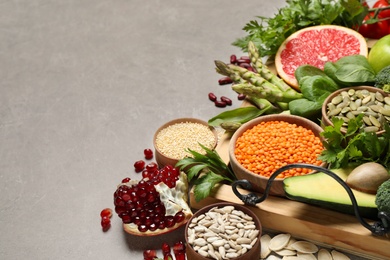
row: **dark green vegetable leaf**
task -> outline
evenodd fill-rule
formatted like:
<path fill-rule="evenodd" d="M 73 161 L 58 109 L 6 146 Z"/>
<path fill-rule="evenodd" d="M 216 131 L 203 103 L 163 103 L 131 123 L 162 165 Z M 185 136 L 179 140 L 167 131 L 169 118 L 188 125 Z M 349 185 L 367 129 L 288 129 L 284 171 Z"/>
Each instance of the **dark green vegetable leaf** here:
<path fill-rule="evenodd" d="M 344 86 L 353 86 L 365 84 L 366 85 L 374 85 L 376 74 L 372 67 L 368 62 L 367 58 L 361 55 L 350 55 L 341 58 L 335 62 L 329 62 L 325 63 L 324 70 L 327 75 L 338 83 Z"/>
<path fill-rule="evenodd" d="M 196 180 L 194 184 L 195 184 L 194 193 L 196 202 L 197 201 L 199 201 L 209 196 L 212 190 L 215 186 L 218 183 L 222 182 L 224 179 L 224 177 L 220 175 L 216 174 L 212 172 L 208 172 Z"/>
<path fill-rule="evenodd" d="M 326 76 L 314 75 L 316 76 L 311 76 L 305 77 L 300 80 L 300 85 L 299 85 L 304 98 L 313 101 L 320 103 L 322 105 L 323 101 L 333 92 L 339 89 L 338 85 L 330 78 L 325 75 Z"/>
<path fill-rule="evenodd" d="M 189 182 L 194 185 L 194 191 L 196 200 L 200 200 L 206 197 L 210 194 L 217 183 L 224 182 L 231 183 L 237 179 L 234 173 L 222 159 L 216 151 L 208 148 L 201 144 L 199 144 L 205 152 L 205 154 L 202 154 L 193 150 L 186 150 L 193 156 L 179 160 L 175 166 L 186 172 Z"/>
<path fill-rule="evenodd" d="M 226 122 L 240 123 L 242 124 L 247 122 L 261 115 L 264 111 L 259 109 L 259 108 L 251 106 L 247 106 L 249 107 L 240 107 L 232 110 L 226 111 L 225 111 L 214 117 L 208 120 L 208 124 L 215 127 L 220 125 L 221 123 Z"/>
<path fill-rule="evenodd" d="M 289 102 L 289 108 L 290 112 L 292 115 L 296 115 L 308 118 L 310 118 L 319 114 L 321 110 L 321 104 L 317 102 L 311 101 L 307 99 L 299 99 Z"/>
<path fill-rule="evenodd" d="M 354 64 L 345 64 L 347 65 L 340 66 L 340 67 L 335 73 L 335 75 L 338 80 L 347 84 L 355 85 L 371 83 L 372 86 L 375 81 L 375 72 L 366 67 Z"/>
<path fill-rule="evenodd" d="M 305 76 L 300 79 L 299 84 L 302 93 L 304 98 L 295 100 L 289 102 L 289 108 L 291 114 L 305 117 L 311 117 L 320 115 L 323 102 L 331 93 L 335 91 L 339 88 L 337 84 L 330 78 L 326 76 L 316 75 L 312 76 Z"/>

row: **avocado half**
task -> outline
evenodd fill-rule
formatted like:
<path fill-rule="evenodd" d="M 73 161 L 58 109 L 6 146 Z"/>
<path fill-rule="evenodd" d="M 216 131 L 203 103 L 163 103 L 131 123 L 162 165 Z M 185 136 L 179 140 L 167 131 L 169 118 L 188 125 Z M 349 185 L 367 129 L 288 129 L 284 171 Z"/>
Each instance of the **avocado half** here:
<path fill-rule="evenodd" d="M 312 174 L 287 178 L 284 181 L 284 188 L 286 193 L 286 197 L 290 199 L 318 206 L 329 209 L 348 214 L 355 215 L 350 197 L 346 191 L 335 179 L 324 173 L 319 172 Z M 352 189 L 353 192 L 358 204 L 360 215 L 366 218 L 377 219 L 378 211 L 375 201 L 376 194 L 369 194 Z M 331 169 L 332 172 L 336 174 L 345 181 L 347 177 L 352 170 L 352 169 Z"/>

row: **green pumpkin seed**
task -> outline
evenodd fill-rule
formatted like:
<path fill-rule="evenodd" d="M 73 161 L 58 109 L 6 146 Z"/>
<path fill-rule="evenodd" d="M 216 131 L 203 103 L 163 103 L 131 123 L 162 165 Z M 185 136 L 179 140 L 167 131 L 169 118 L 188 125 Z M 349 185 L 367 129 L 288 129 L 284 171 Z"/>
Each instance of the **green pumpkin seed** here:
<path fill-rule="evenodd" d="M 381 125 L 379 121 L 373 116 L 369 116 L 369 120 L 371 121 L 373 125 L 379 128 L 380 126 L 381 128 Z"/>
<path fill-rule="evenodd" d="M 380 101 L 378 102 L 383 102 L 384 101 L 384 97 L 383 96 L 380 92 L 376 92 L 375 95 L 376 100 Z"/>
<path fill-rule="evenodd" d="M 364 116 L 363 119 L 363 123 L 364 121 L 365 125 L 370 126 L 372 126 L 372 122 L 370 120 L 368 116 Z"/>
<path fill-rule="evenodd" d="M 386 96 L 388 97 L 384 97 L 384 102 L 388 105 L 390 105 L 390 97 Z"/>
<path fill-rule="evenodd" d="M 366 97 L 362 99 L 362 104 L 364 105 L 371 101 L 371 96 L 369 95 L 367 96 Z"/>
<path fill-rule="evenodd" d="M 380 113 L 385 116 L 390 116 L 390 110 L 388 109 L 383 108 L 381 109 L 380 109 L 379 113 Z"/>
<path fill-rule="evenodd" d="M 369 127 L 365 127 L 364 130 L 366 132 L 375 132 L 379 131 L 379 128 L 375 126 L 367 126 Z"/>
<path fill-rule="evenodd" d="M 343 97 L 341 95 L 337 95 L 339 96 L 336 96 L 332 99 L 331 104 L 332 102 L 335 106 L 336 105 L 342 102 L 343 101 Z"/>
<path fill-rule="evenodd" d="M 335 109 L 328 112 L 328 117 L 331 117 L 337 115 L 341 112 L 341 108 L 339 107 L 337 108 L 335 108 Z"/>

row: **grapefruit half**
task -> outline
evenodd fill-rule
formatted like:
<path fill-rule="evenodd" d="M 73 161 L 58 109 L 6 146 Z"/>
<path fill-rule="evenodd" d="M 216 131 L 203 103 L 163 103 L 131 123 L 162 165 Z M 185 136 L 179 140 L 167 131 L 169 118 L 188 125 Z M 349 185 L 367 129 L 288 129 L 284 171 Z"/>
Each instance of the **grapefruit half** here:
<path fill-rule="evenodd" d="M 302 65 L 311 65 L 323 69 L 325 63 L 329 61 L 334 62 L 342 57 L 350 55 L 359 54 L 367 57 L 368 53 L 368 47 L 365 38 L 359 33 L 346 27 L 331 25 L 320 25 L 305 28 L 298 31 L 289 36 L 282 44 L 277 51 L 275 58 L 275 67 L 279 76 L 295 89 L 299 90 L 298 83 L 294 75 L 296 69 Z"/>

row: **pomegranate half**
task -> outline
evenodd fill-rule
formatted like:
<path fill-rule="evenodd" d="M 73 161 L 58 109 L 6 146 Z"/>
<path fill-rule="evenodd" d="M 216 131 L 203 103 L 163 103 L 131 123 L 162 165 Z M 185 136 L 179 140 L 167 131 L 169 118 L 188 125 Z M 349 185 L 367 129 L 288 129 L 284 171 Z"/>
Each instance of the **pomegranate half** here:
<path fill-rule="evenodd" d="M 154 236 L 163 234 L 174 230 L 186 224 L 193 214 L 188 204 L 188 183 L 186 174 L 173 166 L 168 165 L 160 169 L 149 167 L 142 172 L 143 179 L 139 180 L 131 180 L 127 178 L 119 184 L 114 194 L 114 199 L 115 211 L 122 220 L 125 232 L 139 236 Z"/>

